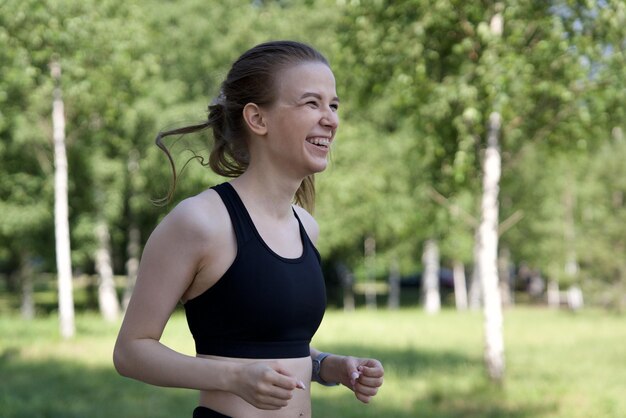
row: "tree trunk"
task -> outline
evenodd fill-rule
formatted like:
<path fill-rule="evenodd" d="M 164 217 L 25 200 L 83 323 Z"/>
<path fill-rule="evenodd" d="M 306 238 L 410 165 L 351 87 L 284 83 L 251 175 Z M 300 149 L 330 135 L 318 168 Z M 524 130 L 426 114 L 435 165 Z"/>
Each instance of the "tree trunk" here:
<path fill-rule="evenodd" d="M 503 248 L 499 251 L 498 262 L 498 269 L 499 283 L 501 295 L 501 298 L 503 306 L 509 306 L 514 303 L 513 294 L 511 287 L 510 260 L 510 252 L 507 248 Z"/>
<path fill-rule="evenodd" d="M 573 185 L 568 181 L 566 185 L 563 198 L 564 214 L 563 222 L 564 234 L 564 238 L 566 249 L 566 257 L 564 267 L 564 271 L 565 275 L 568 279 L 569 284 L 572 284 L 577 278 L 579 271 L 579 266 L 576 248 L 576 238 L 574 212 L 575 210 L 575 192 L 573 189 Z"/>
<path fill-rule="evenodd" d="M 127 253 L 126 272 L 127 276 L 122 305 L 124 311 L 126 311 L 135 286 L 139 265 L 140 257 L 141 235 L 135 216 L 135 206 L 133 203 L 133 199 L 139 188 L 138 183 L 139 161 L 140 153 L 134 148 L 129 151 L 127 167 L 128 178 L 127 185 L 128 189 L 127 193 L 129 218 Z"/>
<path fill-rule="evenodd" d="M 400 273 L 397 259 L 394 258 L 391 263 L 389 275 L 389 285 L 388 308 L 391 310 L 395 310 L 399 308 L 400 304 Z"/>
<path fill-rule="evenodd" d="M 504 357 L 503 320 L 500 293 L 498 283 L 497 260 L 498 250 L 498 218 L 499 214 L 498 203 L 499 184 L 501 173 L 501 160 L 499 146 L 500 116 L 498 112 L 493 112 L 489 119 L 489 126 L 488 141 L 483 168 L 483 193 L 481 207 L 481 221 L 479 226 L 480 238 L 480 273 L 482 281 L 485 342 L 485 350 L 484 355 L 488 373 L 491 379 L 500 383 L 504 377 L 505 362 Z"/>
<path fill-rule="evenodd" d="M 550 280 L 547 287 L 547 303 L 550 308 L 558 309 L 560 306 L 560 291 L 558 282 L 554 280 Z"/>
<path fill-rule="evenodd" d="M 23 319 L 30 320 L 34 318 L 35 314 L 35 307 L 33 293 L 33 279 L 34 273 L 30 258 L 26 255 L 21 256 L 19 274 L 19 280 L 21 284 L 21 302 L 20 311 Z"/>
<path fill-rule="evenodd" d="M 567 301 L 569 309 L 576 311 L 582 309 L 584 304 L 583 299 L 583 295 L 582 291 L 580 287 L 576 285 L 572 285 L 567 292 Z"/>
<path fill-rule="evenodd" d="M 123 309 L 126 310 L 134 289 L 138 271 L 140 255 L 140 233 L 139 229 L 135 223 L 131 223 L 129 227 L 129 232 L 127 249 L 128 259 L 126 264 L 127 280 L 123 300 Z"/>
<path fill-rule="evenodd" d="M 439 268 L 440 262 L 438 245 L 436 240 L 432 239 L 426 241 L 423 252 L 423 257 L 424 271 L 422 283 L 424 299 L 424 308 L 427 314 L 437 314 L 440 310 L 439 276 Z"/>
<path fill-rule="evenodd" d="M 101 220 L 96 227 L 96 233 L 98 245 L 95 256 L 96 268 L 99 277 L 98 286 L 98 298 L 100 313 L 106 321 L 112 322 L 118 319 L 120 308 L 114 281 L 110 250 L 110 235 L 107 221 Z"/>
<path fill-rule="evenodd" d="M 482 302 L 482 289 L 480 267 L 480 257 L 481 245 L 479 228 L 476 229 L 474 244 L 474 264 L 471 278 L 469 294 L 469 306 L 470 310 L 476 311 L 480 309 Z"/>
<path fill-rule="evenodd" d="M 58 282 L 59 315 L 61 335 L 65 338 L 72 338 L 75 333 L 72 273 L 71 264 L 70 235 L 68 213 L 68 168 L 65 144 L 65 130 L 64 107 L 60 85 L 61 68 L 59 63 L 54 60 L 51 64 L 51 73 L 56 85 L 53 92 L 53 109 L 52 113 L 53 131 L 55 174 L 54 180 L 55 184 L 55 239 Z"/>
<path fill-rule="evenodd" d="M 462 311 L 467 310 L 468 306 L 466 283 L 465 269 L 464 265 L 461 261 L 455 260 L 453 264 L 454 289 L 455 299 L 455 303 L 457 310 Z"/>
<path fill-rule="evenodd" d="M 374 237 L 367 237 L 364 242 L 364 255 L 366 265 L 367 283 L 365 289 L 366 308 L 375 310 L 377 306 L 376 280 L 375 273 L 375 261 L 376 243 Z"/>
<path fill-rule="evenodd" d="M 354 311 L 355 307 L 354 288 L 354 276 L 345 264 L 340 262 L 336 264 L 336 270 L 341 282 L 343 293 L 343 311 Z"/>

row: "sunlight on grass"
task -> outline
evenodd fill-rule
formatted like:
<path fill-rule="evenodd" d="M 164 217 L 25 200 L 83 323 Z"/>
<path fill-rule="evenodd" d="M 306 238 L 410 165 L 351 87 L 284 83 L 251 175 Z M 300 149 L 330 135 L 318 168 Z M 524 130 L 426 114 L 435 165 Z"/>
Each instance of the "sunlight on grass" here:
<path fill-rule="evenodd" d="M 381 359 L 386 369 L 384 386 L 370 405 L 362 405 L 347 388 L 328 388 L 314 385 L 312 389 L 314 416 L 321 418 L 407 418 L 422 417 L 435 418 L 470 417 L 555 418 L 622 417 L 626 408 L 626 375 L 623 345 L 626 340 L 626 318 L 597 311 L 587 311 L 577 314 L 539 309 L 517 308 L 505 312 L 505 329 L 507 372 L 505 385 L 501 388 L 493 387 L 485 377 L 482 361 L 482 317 L 480 313 L 461 313 L 446 311 L 431 317 L 416 309 L 343 312 L 329 309 L 313 342 L 316 348 L 326 351 Z M 93 314 L 77 316 L 77 337 L 69 342 L 58 337 L 58 323 L 55 315 L 26 322 L 12 315 L 0 317 L 0 415 L 4 418 L 40 416 L 53 417 L 189 417 L 197 399 L 193 391 L 154 387 L 120 377 L 112 367 L 111 354 L 119 324 L 107 324 Z M 183 315 L 178 311 L 164 332 L 163 343 L 192 356 L 195 348 Z"/>

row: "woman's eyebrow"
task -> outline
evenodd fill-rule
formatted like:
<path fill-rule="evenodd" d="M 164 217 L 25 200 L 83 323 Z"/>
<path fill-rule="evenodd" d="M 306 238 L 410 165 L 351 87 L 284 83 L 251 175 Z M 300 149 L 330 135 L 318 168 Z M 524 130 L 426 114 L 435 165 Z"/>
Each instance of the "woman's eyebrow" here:
<path fill-rule="evenodd" d="M 313 97 L 319 100 L 322 100 L 322 96 L 317 93 L 311 92 L 306 92 L 299 98 L 302 99 L 309 97 Z M 340 101 L 338 97 L 334 96 L 331 101 L 335 101 L 338 102 Z"/>

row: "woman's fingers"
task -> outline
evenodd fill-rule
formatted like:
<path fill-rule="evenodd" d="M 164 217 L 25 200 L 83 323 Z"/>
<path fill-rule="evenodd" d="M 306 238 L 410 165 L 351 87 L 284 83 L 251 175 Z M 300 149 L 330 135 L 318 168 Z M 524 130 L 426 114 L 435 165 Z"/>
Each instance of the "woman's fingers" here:
<path fill-rule="evenodd" d="M 293 397 L 293 390 L 297 388 L 304 388 L 304 383 L 290 376 L 286 370 L 282 369 L 278 363 L 274 362 L 257 362 L 245 366 L 245 372 L 237 393 L 244 399 L 254 406 L 261 409 L 275 410 L 287 406 L 288 402 Z"/>

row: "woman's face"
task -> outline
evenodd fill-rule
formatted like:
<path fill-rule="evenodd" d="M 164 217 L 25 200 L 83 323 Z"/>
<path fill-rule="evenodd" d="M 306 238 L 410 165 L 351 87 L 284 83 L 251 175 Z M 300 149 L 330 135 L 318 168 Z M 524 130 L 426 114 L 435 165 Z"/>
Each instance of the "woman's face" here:
<path fill-rule="evenodd" d="M 322 171 L 326 168 L 328 154 L 339 124 L 338 113 L 339 100 L 336 92 L 334 75 L 326 64 L 315 62 L 307 62 L 285 69 L 277 76 L 277 100 L 265 111 L 268 131 L 268 146 L 273 160 L 300 177 Z"/>

